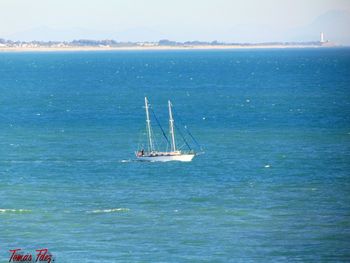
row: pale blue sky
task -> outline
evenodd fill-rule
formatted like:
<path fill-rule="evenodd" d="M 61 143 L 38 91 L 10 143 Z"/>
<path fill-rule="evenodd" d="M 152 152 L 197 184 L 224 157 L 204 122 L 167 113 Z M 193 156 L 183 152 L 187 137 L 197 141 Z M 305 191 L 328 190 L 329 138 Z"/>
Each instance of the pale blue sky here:
<path fill-rule="evenodd" d="M 148 41 L 166 38 L 180 41 L 189 40 L 213 40 L 237 42 L 292 41 L 318 40 L 319 30 L 325 31 L 326 36 L 342 43 L 350 42 L 350 35 L 347 22 L 349 21 L 350 0 L 184 0 L 49 0 L 0 0 L 0 38 L 7 38 L 25 40 L 39 39 L 68 40 L 79 38 L 113 38 L 117 40 Z"/>

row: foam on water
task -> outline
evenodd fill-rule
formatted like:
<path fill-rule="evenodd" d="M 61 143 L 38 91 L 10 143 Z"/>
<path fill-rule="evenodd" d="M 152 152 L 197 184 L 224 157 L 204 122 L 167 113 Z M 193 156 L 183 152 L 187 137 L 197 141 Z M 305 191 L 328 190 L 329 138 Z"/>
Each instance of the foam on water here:
<path fill-rule="evenodd" d="M 33 211 L 26 209 L 0 209 L 0 213 L 29 213 Z"/>
<path fill-rule="evenodd" d="M 114 208 L 112 209 L 99 209 L 86 212 L 89 213 L 110 213 L 123 212 L 127 212 L 131 210 L 128 208 Z"/>
<path fill-rule="evenodd" d="M 136 161 L 131 159 L 127 159 L 125 160 L 121 160 L 118 162 L 123 163 L 128 163 Z"/>

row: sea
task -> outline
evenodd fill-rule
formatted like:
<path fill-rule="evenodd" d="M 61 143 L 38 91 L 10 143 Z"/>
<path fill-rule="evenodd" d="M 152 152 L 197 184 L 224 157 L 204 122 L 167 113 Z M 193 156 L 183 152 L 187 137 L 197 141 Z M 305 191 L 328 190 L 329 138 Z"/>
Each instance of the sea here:
<path fill-rule="evenodd" d="M 55 262 L 307 262 L 350 262 L 350 48 L 314 48 L 306 49 L 190 50 L 158 51 L 32 52 L 0 52 L 0 262 L 9 262 L 13 250 L 22 249 L 15 253 L 32 254 L 34 263 L 37 250 L 46 248 Z M 147 146 L 144 99 L 147 95 L 156 118 L 151 113 L 151 122 L 158 147 L 166 147 L 157 119 L 166 133 L 169 129 L 167 105 L 169 98 L 174 106 L 177 146 L 186 149 L 182 135 L 191 148 L 200 153 L 192 162 L 138 162 L 134 151 Z M 189 130 L 195 141 L 188 135 Z"/>

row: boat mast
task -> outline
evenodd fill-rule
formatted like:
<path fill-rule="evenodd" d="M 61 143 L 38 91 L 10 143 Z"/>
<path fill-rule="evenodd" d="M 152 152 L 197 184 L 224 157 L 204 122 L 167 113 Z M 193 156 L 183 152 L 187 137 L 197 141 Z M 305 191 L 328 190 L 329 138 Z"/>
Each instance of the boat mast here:
<path fill-rule="evenodd" d="M 149 115 L 149 109 L 147 97 L 145 97 L 145 101 L 146 117 L 147 132 L 148 138 L 149 148 L 149 152 L 152 152 L 154 149 L 152 138 L 151 129 L 151 127 Z"/>
<path fill-rule="evenodd" d="M 172 105 L 169 99 L 168 102 L 169 112 L 169 116 L 170 132 L 172 141 L 171 148 L 172 151 L 176 151 L 175 135 L 174 132 L 174 122 L 172 114 L 172 108 L 171 110 Z"/>

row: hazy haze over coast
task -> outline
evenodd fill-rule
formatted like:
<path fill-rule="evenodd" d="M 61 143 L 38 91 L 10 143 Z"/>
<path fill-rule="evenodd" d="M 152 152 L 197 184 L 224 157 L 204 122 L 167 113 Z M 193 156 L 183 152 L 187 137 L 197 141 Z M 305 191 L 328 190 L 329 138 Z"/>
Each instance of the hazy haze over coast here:
<path fill-rule="evenodd" d="M 73 2 L 68 0 L 52 1 L 38 0 L 34 1 L 2 0 L 0 4 L 0 38 L 25 41 L 37 40 L 68 41 L 75 39 L 114 39 L 118 41 L 157 41 L 161 39 L 169 39 L 177 41 L 199 40 L 203 41 L 244 42 L 254 43 L 288 41 L 313 41 L 318 39 L 321 31 L 325 32 L 326 38 L 338 44 L 350 45 L 350 2 L 346 0 L 339 0 L 279 1 L 275 0 L 261 1 L 256 0 L 238 1 L 219 0 L 215 1 L 188 1 L 182 0 L 170 2 L 157 0 L 143 1 L 139 0 L 129 1 L 117 1 L 107 0 L 102 2 L 77 0 Z"/>

